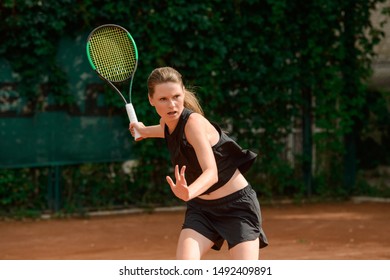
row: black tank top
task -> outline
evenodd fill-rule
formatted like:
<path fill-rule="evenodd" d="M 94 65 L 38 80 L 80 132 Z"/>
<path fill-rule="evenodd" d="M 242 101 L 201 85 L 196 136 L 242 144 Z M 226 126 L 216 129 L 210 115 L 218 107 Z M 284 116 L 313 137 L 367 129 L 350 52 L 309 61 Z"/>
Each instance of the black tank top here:
<path fill-rule="evenodd" d="M 207 194 L 213 192 L 227 183 L 238 168 L 243 175 L 250 168 L 257 156 L 256 154 L 248 150 L 244 150 L 233 140 L 225 134 L 217 124 L 211 123 L 217 130 L 220 136 L 219 140 L 212 148 L 216 161 L 218 172 L 218 181 L 206 191 L 202 194 Z M 164 132 L 167 145 L 173 166 L 178 165 L 180 169 L 184 164 L 186 167 L 186 176 L 187 184 L 189 185 L 193 182 L 202 174 L 202 170 L 198 161 L 195 151 L 186 139 L 184 129 L 189 117 L 193 112 L 185 107 L 181 115 L 178 123 L 174 131 L 170 134 L 167 126 L 165 124 Z"/>

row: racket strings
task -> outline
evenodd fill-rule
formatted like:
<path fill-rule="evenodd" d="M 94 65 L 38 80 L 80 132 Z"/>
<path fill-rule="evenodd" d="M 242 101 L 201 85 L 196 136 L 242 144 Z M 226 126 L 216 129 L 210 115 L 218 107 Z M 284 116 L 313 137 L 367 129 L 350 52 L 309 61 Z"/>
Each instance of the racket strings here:
<path fill-rule="evenodd" d="M 98 72 L 105 78 L 113 82 L 121 82 L 127 80 L 131 76 L 135 69 L 137 61 L 136 60 L 136 51 L 126 31 L 119 28 L 111 27 L 105 27 L 97 30 L 90 38 L 90 51 L 92 60 L 95 65 Z"/>

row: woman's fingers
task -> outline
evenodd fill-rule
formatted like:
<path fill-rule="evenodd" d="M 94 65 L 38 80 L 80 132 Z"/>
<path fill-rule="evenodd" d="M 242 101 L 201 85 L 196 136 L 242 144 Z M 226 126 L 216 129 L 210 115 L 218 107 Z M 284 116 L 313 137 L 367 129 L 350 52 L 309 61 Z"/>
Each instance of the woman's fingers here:
<path fill-rule="evenodd" d="M 129 130 L 132 136 L 134 136 L 134 127 L 132 126 L 135 126 L 131 123 L 129 123 Z"/>
<path fill-rule="evenodd" d="M 170 176 L 166 176 L 166 179 L 172 190 L 177 197 L 185 201 L 189 200 L 189 189 L 185 178 L 185 174 L 186 166 L 182 166 L 179 172 L 179 166 L 175 164 L 175 172 L 174 170 L 176 182 L 174 182 Z"/>
<path fill-rule="evenodd" d="M 177 164 L 175 167 L 175 175 L 176 181 L 180 181 L 185 180 L 185 174 L 186 166 L 182 166 L 180 170 L 180 173 L 179 171 L 179 167 Z"/>
<path fill-rule="evenodd" d="M 185 174 L 186 166 L 182 166 L 180 173 L 181 177 L 184 179 L 185 178 Z"/>
<path fill-rule="evenodd" d="M 166 179 L 168 183 L 171 187 L 174 187 L 175 185 L 173 181 L 170 176 L 166 176 Z"/>
<path fill-rule="evenodd" d="M 180 180 L 180 176 L 179 169 L 178 165 L 175 165 L 175 175 L 176 181 Z"/>

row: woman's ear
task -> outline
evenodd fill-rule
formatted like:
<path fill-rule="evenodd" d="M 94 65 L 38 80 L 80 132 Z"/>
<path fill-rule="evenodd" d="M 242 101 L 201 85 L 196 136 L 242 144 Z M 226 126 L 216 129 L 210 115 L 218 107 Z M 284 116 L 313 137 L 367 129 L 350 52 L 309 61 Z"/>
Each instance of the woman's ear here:
<path fill-rule="evenodd" d="M 148 96 L 149 102 L 151 106 L 154 106 L 153 101 L 150 95 L 148 93 Z"/>

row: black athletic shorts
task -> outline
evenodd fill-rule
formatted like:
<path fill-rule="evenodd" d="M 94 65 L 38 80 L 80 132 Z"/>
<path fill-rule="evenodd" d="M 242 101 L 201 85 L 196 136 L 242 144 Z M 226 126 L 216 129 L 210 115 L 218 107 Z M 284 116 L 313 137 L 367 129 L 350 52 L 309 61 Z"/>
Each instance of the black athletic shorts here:
<path fill-rule="evenodd" d="M 254 240 L 259 237 L 260 248 L 266 247 L 268 242 L 262 227 L 262 222 L 260 206 L 256 193 L 249 184 L 247 187 L 234 193 L 222 198 L 214 200 L 207 200 L 195 198 L 187 202 L 187 209 L 183 229 L 192 229 L 214 242 L 213 249 L 220 250 L 225 239 L 227 241 L 229 249 L 242 242 Z"/>

